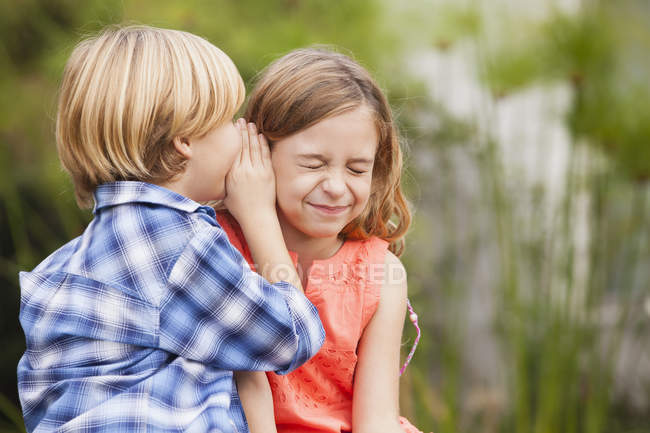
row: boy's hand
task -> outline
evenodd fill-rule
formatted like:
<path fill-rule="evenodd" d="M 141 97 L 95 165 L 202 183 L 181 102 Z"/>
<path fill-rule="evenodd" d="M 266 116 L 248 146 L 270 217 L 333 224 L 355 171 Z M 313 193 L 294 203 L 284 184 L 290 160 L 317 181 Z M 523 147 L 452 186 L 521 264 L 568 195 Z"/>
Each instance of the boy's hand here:
<path fill-rule="evenodd" d="M 302 285 L 286 247 L 277 215 L 276 207 L 275 178 L 271 162 L 270 151 L 266 139 L 258 133 L 254 124 L 246 124 L 241 118 L 237 123 L 242 137 L 242 148 L 226 178 L 226 187 L 227 193 L 224 204 L 240 225 L 247 242 L 257 270 L 261 276 L 273 284 L 279 281 L 285 281 L 302 291 Z"/>
<path fill-rule="evenodd" d="M 247 125 L 244 119 L 240 119 L 235 123 L 241 133 L 242 145 L 240 153 L 226 177 L 226 186 L 227 194 L 224 203 L 230 213 L 241 223 L 241 219 L 253 213 L 264 212 L 271 210 L 275 213 L 275 202 L 276 198 L 275 183 L 275 178 L 271 162 L 270 151 L 266 138 L 262 134 L 258 134 L 256 126 L 251 123 Z"/>

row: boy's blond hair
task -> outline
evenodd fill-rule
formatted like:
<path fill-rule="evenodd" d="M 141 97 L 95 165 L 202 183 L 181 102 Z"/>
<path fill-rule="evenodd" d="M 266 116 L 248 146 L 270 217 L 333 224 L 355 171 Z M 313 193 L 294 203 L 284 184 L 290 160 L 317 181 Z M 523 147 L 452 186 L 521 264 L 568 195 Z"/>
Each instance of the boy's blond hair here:
<path fill-rule="evenodd" d="M 72 177 L 78 204 L 83 207 L 92 206 L 94 189 L 102 183 L 119 180 L 135 180 L 157 183 L 167 181 L 183 170 L 185 161 L 175 149 L 173 143 L 173 137 L 201 137 L 215 127 L 230 121 L 243 102 L 245 91 L 243 81 L 231 59 L 219 49 L 204 39 L 186 32 L 143 26 L 109 27 L 95 37 L 82 41 L 73 51 L 66 65 L 59 95 L 56 129 L 57 147 L 62 164 Z"/>

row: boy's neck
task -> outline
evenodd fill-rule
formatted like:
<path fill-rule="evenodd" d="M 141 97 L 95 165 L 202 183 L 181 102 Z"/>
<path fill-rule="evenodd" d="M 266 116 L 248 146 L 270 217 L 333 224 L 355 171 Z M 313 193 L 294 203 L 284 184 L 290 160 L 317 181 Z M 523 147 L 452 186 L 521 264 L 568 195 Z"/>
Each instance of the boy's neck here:
<path fill-rule="evenodd" d="M 164 182 L 160 182 L 155 184 L 159 186 L 165 188 L 183 196 L 187 197 L 187 193 L 186 192 L 177 181 L 168 181 Z"/>
<path fill-rule="evenodd" d="M 184 173 L 180 173 L 173 178 L 167 181 L 163 182 L 157 183 L 157 185 L 163 187 L 183 196 L 192 200 L 198 201 L 193 197 L 192 191 Z"/>

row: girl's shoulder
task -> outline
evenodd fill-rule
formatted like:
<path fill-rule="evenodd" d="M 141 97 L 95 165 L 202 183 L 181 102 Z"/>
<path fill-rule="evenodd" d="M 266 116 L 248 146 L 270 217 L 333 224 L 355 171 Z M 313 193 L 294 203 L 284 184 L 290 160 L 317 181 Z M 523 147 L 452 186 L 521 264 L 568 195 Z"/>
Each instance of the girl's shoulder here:
<path fill-rule="evenodd" d="M 340 267 L 335 276 L 336 281 L 349 291 L 356 292 L 355 296 L 360 304 L 360 330 L 363 330 L 374 315 L 383 296 L 386 286 L 405 277 L 405 272 L 400 260 L 389 249 L 389 242 L 377 237 L 372 237 L 362 240 L 347 240 L 344 246 L 346 250 L 341 255 L 339 262 Z"/>
<path fill-rule="evenodd" d="M 361 280 L 365 283 L 367 289 L 379 295 L 382 287 L 390 280 L 397 278 L 405 278 L 405 270 L 399 258 L 389 250 L 390 243 L 383 239 L 376 237 L 371 237 L 364 240 L 348 240 L 345 244 L 346 250 L 341 256 L 344 267 L 348 269 L 355 274 L 356 279 Z"/>
<path fill-rule="evenodd" d="M 374 293 L 378 296 L 382 286 L 391 272 L 400 271 L 401 263 L 397 257 L 389 251 L 389 242 L 377 237 L 372 237 L 362 240 L 346 240 L 338 253 L 331 258 L 315 262 L 314 267 L 314 272 L 329 276 L 329 280 L 334 284 L 338 284 L 350 289 L 355 287 L 364 291 Z"/>
<path fill-rule="evenodd" d="M 380 264 L 384 263 L 386 255 L 388 251 L 389 243 L 382 239 L 375 236 L 362 240 L 346 240 L 344 245 L 348 254 L 342 254 L 342 260 L 348 262 L 375 264 Z"/>
<path fill-rule="evenodd" d="M 324 260 L 314 261 L 313 272 L 329 276 L 330 282 L 349 288 L 353 287 L 378 289 L 377 285 L 381 282 L 386 255 L 388 251 L 388 243 L 382 239 L 375 237 L 362 240 L 346 240 L 341 248 L 334 256 Z"/>

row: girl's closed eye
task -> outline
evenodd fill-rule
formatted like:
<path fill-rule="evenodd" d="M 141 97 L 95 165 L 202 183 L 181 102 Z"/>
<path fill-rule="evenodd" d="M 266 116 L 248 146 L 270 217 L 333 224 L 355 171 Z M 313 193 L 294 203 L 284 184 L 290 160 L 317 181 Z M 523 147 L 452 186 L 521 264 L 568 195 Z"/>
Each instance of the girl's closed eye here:
<path fill-rule="evenodd" d="M 322 164 L 307 164 L 301 165 L 302 167 L 310 169 L 318 169 L 324 166 L 324 164 L 320 163 Z"/>
<path fill-rule="evenodd" d="M 366 169 L 364 169 L 352 167 L 348 167 L 348 171 L 349 169 L 353 174 L 360 175 L 367 173 L 369 171 Z"/>

